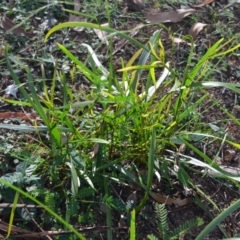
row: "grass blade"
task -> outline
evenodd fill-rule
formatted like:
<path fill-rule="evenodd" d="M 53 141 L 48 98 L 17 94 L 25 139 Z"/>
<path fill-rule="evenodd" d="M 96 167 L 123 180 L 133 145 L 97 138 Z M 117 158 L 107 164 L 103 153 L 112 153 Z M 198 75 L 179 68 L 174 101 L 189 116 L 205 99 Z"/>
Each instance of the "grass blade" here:
<path fill-rule="evenodd" d="M 6 238 L 9 238 L 11 233 L 13 223 L 16 207 L 17 202 L 18 204 L 19 194 L 17 191 L 14 198 L 13 206 L 11 210 L 10 218 L 9 223 L 7 234 Z"/>
<path fill-rule="evenodd" d="M 142 208 L 145 204 L 149 195 L 150 189 L 152 185 L 152 181 L 154 172 L 154 159 L 156 147 L 156 131 L 153 127 L 152 134 L 152 136 L 150 148 L 148 160 L 148 172 L 147 185 L 146 187 L 144 196 L 142 200 L 138 206 L 137 206 L 136 210 L 136 214 L 139 213 Z"/>
<path fill-rule="evenodd" d="M 98 29 L 109 33 L 112 33 L 121 37 L 124 38 L 140 48 L 146 49 L 147 48 L 138 41 L 124 33 L 120 31 L 118 31 L 109 27 L 103 26 L 96 24 L 85 22 L 67 22 L 65 23 L 59 24 L 55 26 L 51 29 L 49 31 L 46 35 L 44 41 L 46 42 L 50 36 L 51 35 L 55 32 L 64 28 L 69 28 L 82 27 L 94 29 Z"/>
<path fill-rule="evenodd" d="M 226 209 L 221 213 L 206 226 L 203 230 L 197 237 L 195 240 L 200 240 L 205 239 L 205 238 L 207 235 L 209 233 L 219 224 L 232 213 L 238 209 L 240 208 L 240 200 L 238 200 Z"/>

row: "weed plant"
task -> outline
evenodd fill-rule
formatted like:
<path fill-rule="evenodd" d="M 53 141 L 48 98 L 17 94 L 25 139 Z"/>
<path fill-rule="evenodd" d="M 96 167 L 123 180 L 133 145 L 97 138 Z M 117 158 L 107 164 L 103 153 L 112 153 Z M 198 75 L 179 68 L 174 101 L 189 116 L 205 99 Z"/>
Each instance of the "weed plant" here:
<path fill-rule="evenodd" d="M 214 87 L 226 87 L 239 94 L 239 89 L 237 84 L 208 81 L 208 77 L 215 70 L 208 67 L 208 63 L 214 59 L 220 60 L 223 56 L 236 50 L 240 45 L 232 46 L 230 41 L 219 40 L 192 66 L 194 47 L 189 37 L 185 38 L 192 44 L 183 77 L 180 81 L 180 73 L 167 62 L 167 56 L 161 40 L 161 30 L 156 31 L 145 45 L 130 37 L 126 33 L 96 24 L 85 22 L 67 22 L 54 27 L 45 35 L 45 42 L 54 33 L 65 28 L 83 27 L 108 32 L 111 45 L 113 36 L 117 35 L 129 41 L 139 49 L 127 63 L 121 60 L 121 69 L 115 70 L 110 51 L 108 68 L 102 65 L 95 51 L 87 43 L 80 46 L 86 48 L 89 54 L 87 65 L 68 50 L 64 44 L 57 43 L 57 47 L 72 61 L 70 77 L 73 83 L 78 72 L 91 83 L 87 90 L 79 90 L 78 94 L 74 93 L 66 72 L 58 69 L 56 59 L 50 82 L 46 77 L 45 70 L 42 65 L 42 77 L 43 95 L 37 92 L 35 78 L 27 64 L 10 52 L 7 45 L 5 52 L 5 61 L 12 77 L 23 97 L 21 101 L 4 99 L 6 102 L 18 105 L 32 107 L 42 121 L 34 121 L 32 126 L 1 124 L 1 127 L 14 130 L 35 132 L 39 140 L 30 145 L 22 143 L 24 151 L 16 151 L 11 154 L 20 160 L 15 172 L 6 174 L 0 178 L 2 199 L 15 205 L 11 210 L 8 235 L 9 237 L 17 204 L 20 200 L 35 203 L 43 208 L 52 217 L 41 216 L 42 224 L 53 224 L 56 229 L 64 227 L 72 232 L 76 238 L 86 239 L 72 224 L 76 221 L 80 224 L 93 224 L 96 220 L 92 210 L 101 207 L 106 214 L 107 235 L 108 239 L 113 239 L 112 226 L 112 211 L 130 213 L 130 239 L 136 239 L 136 219 L 151 193 L 151 187 L 154 175 L 160 180 L 170 172 L 175 174 L 181 183 L 186 187 L 192 186 L 193 182 L 188 172 L 189 165 L 201 166 L 215 171 L 229 179 L 239 182 L 239 178 L 225 172 L 203 153 L 194 146 L 194 142 L 209 138 L 222 139 L 212 136 L 210 127 L 205 132 L 198 128 L 198 109 L 210 95 L 204 89 Z M 144 189 L 145 195 L 137 204 L 130 206 L 112 195 L 111 188 L 112 183 L 129 186 L 133 182 Z M 183 143 L 190 149 L 204 161 L 181 154 L 179 148 Z M 27 82 L 22 84 L 13 67 L 25 70 Z M 147 169 L 148 173 L 146 181 L 141 178 L 141 168 Z M 29 220 L 29 216 L 20 208 L 19 213 L 25 220 Z M 239 144 L 226 140 L 230 144 L 239 148 Z M 36 218 L 36 211 L 32 209 L 31 216 Z M 59 221 L 54 223 L 53 218 Z M 218 66 L 218 61 L 213 68 Z"/>

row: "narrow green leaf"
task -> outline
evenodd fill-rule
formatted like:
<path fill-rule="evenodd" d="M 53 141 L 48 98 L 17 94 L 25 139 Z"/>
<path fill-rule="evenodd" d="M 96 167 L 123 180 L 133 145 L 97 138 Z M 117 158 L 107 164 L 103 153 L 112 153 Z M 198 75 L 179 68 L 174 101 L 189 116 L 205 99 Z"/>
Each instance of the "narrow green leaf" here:
<path fill-rule="evenodd" d="M 154 173 L 154 160 L 156 148 L 156 131 L 154 127 L 152 131 L 151 142 L 149 154 L 148 161 L 148 173 L 147 184 L 144 196 L 142 200 L 139 205 L 138 205 L 136 209 L 136 213 L 139 213 L 142 208 L 146 202 L 150 193 L 150 190 L 152 185 L 152 181 Z"/>
<path fill-rule="evenodd" d="M 202 231 L 197 237 L 195 240 L 200 240 L 205 239 L 206 236 L 220 223 L 225 219 L 232 213 L 235 211 L 240 208 L 240 200 L 238 200 L 226 209 L 210 222 Z"/>
<path fill-rule="evenodd" d="M 6 238 L 9 238 L 11 233 L 13 222 L 16 208 L 16 204 L 18 203 L 19 196 L 19 192 L 16 192 L 14 199 L 13 206 L 11 210 L 10 218 L 9 223 L 7 234 Z"/>
<path fill-rule="evenodd" d="M 58 43 L 57 42 L 58 47 L 75 63 L 80 71 L 91 81 L 92 81 L 93 83 L 94 79 L 98 79 L 99 77 L 93 72 L 84 65 L 86 64 L 84 64 L 74 56 L 71 52 L 66 49 L 66 47 Z"/>
<path fill-rule="evenodd" d="M 151 53 L 150 48 L 151 47 L 147 44 L 146 43 L 145 47 L 141 47 L 144 49 L 140 56 L 139 60 L 137 65 L 140 66 L 145 65 Z M 143 68 L 141 68 L 136 71 L 136 72 L 133 80 L 130 86 L 133 92 L 136 92 L 138 79 L 140 78 L 143 72 Z M 157 30 L 157 32 L 156 30 L 151 38 L 150 37 L 149 43 L 155 48 L 158 43 L 160 35 L 161 30 Z M 148 92 L 148 89 L 147 90 Z"/>
<path fill-rule="evenodd" d="M 71 185 L 72 193 L 75 198 L 77 197 L 78 193 L 79 186 L 78 181 L 80 181 L 77 175 L 77 174 L 73 161 L 71 156 L 71 164 L 70 162 L 71 166 L 70 165 L 71 173 Z"/>
<path fill-rule="evenodd" d="M 49 31 L 46 35 L 44 39 L 45 43 L 47 41 L 51 34 L 52 34 L 55 32 L 64 28 L 69 28 L 82 27 L 94 29 L 98 29 L 109 33 L 112 33 L 126 39 L 130 42 L 139 47 L 140 48 L 146 49 L 144 45 L 143 45 L 139 42 L 133 38 L 132 38 L 126 34 L 120 31 L 107 27 L 96 24 L 85 22 L 68 22 L 60 24 L 59 24 L 55 26 L 51 29 Z"/>

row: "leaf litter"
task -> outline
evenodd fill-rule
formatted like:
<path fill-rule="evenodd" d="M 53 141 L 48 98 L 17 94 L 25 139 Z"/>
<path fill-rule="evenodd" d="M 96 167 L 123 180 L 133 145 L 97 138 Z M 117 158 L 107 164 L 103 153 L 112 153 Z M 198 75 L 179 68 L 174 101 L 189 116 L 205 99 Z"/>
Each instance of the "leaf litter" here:
<path fill-rule="evenodd" d="M 203 23 L 197 22 L 199 23 L 195 23 L 190 29 L 188 33 L 192 36 L 194 40 L 196 39 L 199 32 L 202 31 L 205 26 L 206 26 L 208 25 Z"/>
<path fill-rule="evenodd" d="M 5 89 L 5 94 L 7 95 L 11 95 L 15 97 L 16 99 L 17 97 L 17 95 L 16 95 L 18 91 L 18 87 L 14 84 L 10 85 Z"/>

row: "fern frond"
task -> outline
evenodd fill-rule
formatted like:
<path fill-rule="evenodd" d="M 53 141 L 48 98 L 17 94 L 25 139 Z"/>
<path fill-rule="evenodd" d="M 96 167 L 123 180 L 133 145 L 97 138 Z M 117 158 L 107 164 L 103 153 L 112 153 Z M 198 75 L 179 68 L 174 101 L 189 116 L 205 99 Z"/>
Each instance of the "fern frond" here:
<path fill-rule="evenodd" d="M 182 186 L 188 187 L 189 185 L 190 180 L 191 182 L 191 177 L 189 175 L 185 170 L 181 164 L 178 172 L 179 173 L 177 173 L 179 181 L 184 185 Z"/>
<path fill-rule="evenodd" d="M 159 240 L 155 235 L 151 234 L 152 235 L 147 235 L 147 238 L 150 240 Z"/>
<path fill-rule="evenodd" d="M 185 223 L 174 229 L 173 230 L 170 235 L 169 233 L 168 235 L 168 239 L 174 240 L 172 239 L 179 239 L 176 237 L 181 236 L 183 236 L 184 235 L 192 229 L 192 228 L 200 226 L 204 223 L 203 219 L 198 217 L 199 218 L 195 218 L 185 222 Z"/>
<path fill-rule="evenodd" d="M 75 197 L 72 196 L 68 198 L 66 202 L 67 215 L 68 214 L 70 216 L 74 216 L 74 217 L 78 215 L 79 210 L 80 206 L 79 202 L 77 201 Z"/>
<path fill-rule="evenodd" d="M 50 208 L 53 209 L 55 208 L 55 204 L 54 193 L 52 193 L 48 191 L 46 191 L 45 200 L 45 205 Z"/>
<path fill-rule="evenodd" d="M 85 188 L 79 189 L 79 193 L 78 193 L 81 198 L 85 198 L 91 196 L 93 196 L 95 194 L 95 190 L 91 187 L 87 187 Z"/>
<path fill-rule="evenodd" d="M 168 233 L 169 229 L 169 226 L 167 220 L 167 211 L 165 207 L 165 204 L 156 204 L 155 207 L 155 209 L 158 221 L 158 228 L 161 239 L 166 240 L 176 240 L 183 236 L 193 228 L 196 227 L 200 226 L 205 222 L 201 219 L 203 218 L 195 218 L 185 222 L 185 223 L 176 228 L 171 231 L 171 233 Z M 152 234 L 150 235 L 148 235 L 148 239 L 153 240 L 157 240 L 157 238 Z"/>
<path fill-rule="evenodd" d="M 166 208 L 165 209 L 165 204 L 156 204 L 155 207 L 155 209 L 158 221 L 158 228 L 159 232 L 163 239 L 165 239 L 166 234 L 167 236 L 167 230 L 168 232 L 169 228 L 167 221 L 167 213 L 168 215 Z"/>

